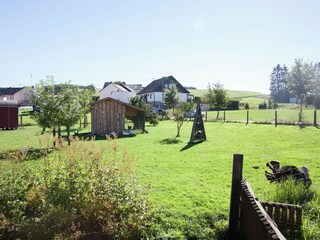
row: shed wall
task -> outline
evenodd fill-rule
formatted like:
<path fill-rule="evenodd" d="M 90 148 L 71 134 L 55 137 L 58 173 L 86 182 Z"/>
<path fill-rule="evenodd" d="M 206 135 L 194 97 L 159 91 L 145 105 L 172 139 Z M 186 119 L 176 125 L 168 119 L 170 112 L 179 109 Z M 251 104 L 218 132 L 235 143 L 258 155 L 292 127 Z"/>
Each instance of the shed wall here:
<path fill-rule="evenodd" d="M 97 103 L 92 106 L 92 133 L 97 133 L 95 134 L 103 135 L 108 134 L 112 132 L 116 132 L 118 135 L 123 133 L 124 128 L 125 124 L 125 120 L 126 110 L 124 105 L 117 102 L 111 101 L 102 101 Z"/>
<path fill-rule="evenodd" d="M 12 107 L 4 106 L 0 106 L 0 128 L 5 128 L 14 129 L 18 128 L 18 107 Z"/>

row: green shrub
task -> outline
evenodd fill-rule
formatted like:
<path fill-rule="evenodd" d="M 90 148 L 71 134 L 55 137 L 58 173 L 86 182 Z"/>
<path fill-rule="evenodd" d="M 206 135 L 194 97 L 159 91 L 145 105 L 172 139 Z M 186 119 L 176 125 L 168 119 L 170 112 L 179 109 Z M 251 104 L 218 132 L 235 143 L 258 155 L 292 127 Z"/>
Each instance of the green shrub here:
<path fill-rule="evenodd" d="M 294 178 L 290 178 L 285 181 L 277 183 L 277 184 L 270 196 L 273 202 L 274 201 L 283 203 L 294 204 L 300 205 L 311 201 L 315 193 L 312 189 L 304 185 L 303 182 L 297 182 Z"/>
<path fill-rule="evenodd" d="M 268 107 L 266 102 L 259 104 L 259 109 L 267 109 Z"/>
<path fill-rule="evenodd" d="M 276 202 L 294 204 L 301 205 L 303 210 L 303 219 L 302 232 L 304 239 L 320 239 L 320 200 L 315 191 L 310 187 L 306 187 L 302 182 L 298 182 L 292 178 L 287 180 L 276 184 L 274 191 L 269 195 L 269 199 Z"/>
<path fill-rule="evenodd" d="M 12 166 L 11 172 L 5 173 L 0 181 L 0 239 L 17 238 L 42 239 L 83 239 L 101 238 L 110 239 L 136 239 L 145 238 L 151 235 L 151 227 L 154 216 L 153 206 L 148 202 L 146 195 L 138 185 L 133 175 L 134 160 L 125 151 L 120 155 L 116 140 L 109 140 L 109 148 L 106 153 L 101 147 L 97 147 L 93 141 L 89 143 L 77 139 L 71 146 L 59 152 L 53 157 L 46 156 L 39 168 L 28 169 L 28 163 L 22 162 L 19 169 Z"/>

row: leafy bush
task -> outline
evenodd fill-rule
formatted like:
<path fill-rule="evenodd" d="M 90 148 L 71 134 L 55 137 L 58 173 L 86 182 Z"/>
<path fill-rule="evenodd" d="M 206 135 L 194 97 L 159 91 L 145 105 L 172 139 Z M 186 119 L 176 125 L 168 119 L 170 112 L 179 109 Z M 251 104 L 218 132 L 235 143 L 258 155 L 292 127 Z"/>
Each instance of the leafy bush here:
<path fill-rule="evenodd" d="M 263 102 L 265 103 L 259 104 L 259 109 L 267 109 L 268 107 L 266 103 L 267 102 Z"/>
<path fill-rule="evenodd" d="M 305 186 L 302 182 L 298 182 L 294 179 L 290 179 L 283 182 L 277 183 L 273 192 L 268 196 L 272 201 L 284 203 L 294 204 L 301 205 L 303 210 L 303 219 L 302 232 L 304 239 L 320 239 L 320 199 L 315 191 L 311 188 Z"/>
<path fill-rule="evenodd" d="M 240 102 L 237 100 L 231 100 L 228 102 L 227 109 L 228 110 L 239 110 L 240 108 Z"/>
<path fill-rule="evenodd" d="M 151 228 L 154 217 L 153 207 L 148 201 L 146 195 L 138 185 L 133 175 L 134 160 L 124 151 L 121 158 L 116 140 L 109 140 L 109 148 L 107 153 L 93 141 L 89 143 L 76 139 L 71 146 L 53 156 L 46 156 L 39 168 L 29 168 L 27 162 L 21 162 L 19 168 L 12 166 L 11 172 L 3 173 L 0 182 L 0 239 L 17 238 L 42 239 L 93 239 L 97 238 L 112 239 L 135 239 L 146 238 L 151 235 Z"/>
<path fill-rule="evenodd" d="M 320 109 L 320 96 L 315 96 L 313 102 L 314 108 L 316 109 Z"/>
<path fill-rule="evenodd" d="M 294 178 L 290 178 L 285 181 L 277 183 L 273 193 L 271 193 L 271 197 L 273 201 L 285 203 L 294 204 L 300 205 L 311 201 L 315 193 L 310 188 L 305 186 L 302 182 L 297 182 Z"/>

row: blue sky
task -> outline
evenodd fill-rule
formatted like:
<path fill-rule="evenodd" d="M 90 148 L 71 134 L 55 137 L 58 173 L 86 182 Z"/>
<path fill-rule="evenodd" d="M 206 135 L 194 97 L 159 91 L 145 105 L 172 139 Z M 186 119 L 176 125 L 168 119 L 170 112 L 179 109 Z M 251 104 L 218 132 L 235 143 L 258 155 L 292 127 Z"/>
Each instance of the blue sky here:
<path fill-rule="evenodd" d="M 194 86 L 198 88 L 206 88 L 208 83 L 220 81 L 227 89 L 259 91 L 265 93 L 269 92 L 269 75 L 276 64 L 285 64 L 289 66 L 299 57 L 312 61 L 320 61 L 320 32 L 319 21 L 320 1 L 313 0 L 307 1 L 288 0 L 252 1 L 178 0 L 144 1 L 135 0 L 101 1 L 45 1 L 16 0 L 11 1 L 0 1 L 0 87 L 33 85 L 48 75 L 54 75 L 56 82 L 64 82 L 70 80 L 74 83 L 84 85 L 93 84 L 100 89 L 105 81 L 124 81 L 128 83 L 141 83 L 145 86 L 154 79 L 164 76 L 173 75 L 183 86 Z"/>

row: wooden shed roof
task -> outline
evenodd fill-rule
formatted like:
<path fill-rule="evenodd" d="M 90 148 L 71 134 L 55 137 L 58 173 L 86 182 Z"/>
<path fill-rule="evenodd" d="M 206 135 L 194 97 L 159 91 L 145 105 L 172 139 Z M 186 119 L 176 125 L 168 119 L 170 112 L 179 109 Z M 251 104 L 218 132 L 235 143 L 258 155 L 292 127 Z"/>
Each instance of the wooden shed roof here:
<path fill-rule="evenodd" d="M 108 98 L 101 99 L 90 104 L 92 105 L 92 106 L 98 103 L 100 103 L 106 101 L 111 101 L 116 102 L 125 106 L 126 108 L 126 116 L 131 116 L 130 112 L 141 112 L 145 113 L 146 111 L 145 109 L 131 105 L 121 101 L 108 97 Z"/>

